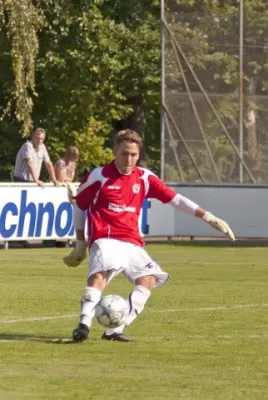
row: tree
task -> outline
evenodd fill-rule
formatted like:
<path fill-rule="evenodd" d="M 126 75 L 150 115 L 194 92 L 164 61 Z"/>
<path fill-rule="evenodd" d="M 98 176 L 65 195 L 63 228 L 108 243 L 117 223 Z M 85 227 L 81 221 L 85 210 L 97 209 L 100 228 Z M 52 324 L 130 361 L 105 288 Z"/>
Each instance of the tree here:
<path fill-rule="evenodd" d="M 14 108 L 17 120 L 21 122 L 21 131 L 23 136 L 27 136 L 30 132 L 32 123 L 33 97 L 35 93 L 35 63 L 38 50 L 38 40 L 37 35 L 43 24 L 43 20 L 41 10 L 30 0 L 0 0 L 0 9 L 1 29 L 2 35 L 7 36 L 11 46 L 8 45 L 10 53 L 10 62 L 12 63 L 14 78 L 14 85 L 10 85 L 9 90 L 9 97 L 5 109 L 1 112 L 7 113 Z M 14 100 L 16 103 L 15 107 L 13 104 Z"/>
<path fill-rule="evenodd" d="M 58 143 L 70 144 L 73 140 L 73 133 L 92 131 L 91 121 L 98 127 L 97 136 L 106 138 L 104 143 L 110 147 L 112 143 L 112 135 L 114 130 L 133 120 L 132 127 L 137 129 L 137 119 L 132 116 L 137 114 L 137 109 L 141 110 L 140 133 L 150 134 L 152 115 L 156 116 L 159 124 L 160 92 L 160 20 L 143 13 L 143 20 L 138 19 L 138 9 L 135 27 L 127 22 L 135 20 L 135 15 L 130 16 L 131 10 L 126 10 L 127 14 L 121 13 L 121 21 L 109 10 L 109 16 L 103 6 L 98 7 L 90 2 L 58 1 L 56 7 L 54 2 L 45 1 L 46 6 L 43 11 L 46 22 L 46 26 L 40 35 L 40 51 L 37 64 L 37 89 L 39 96 L 36 101 L 33 117 L 36 125 L 42 125 L 46 127 L 53 142 L 52 152 L 56 155 L 62 150 Z M 159 125 L 157 125 L 157 132 L 152 134 L 153 139 L 159 135 Z M 148 149 L 151 141 L 148 135 Z M 119 5 L 115 3 L 114 10 Z"/>

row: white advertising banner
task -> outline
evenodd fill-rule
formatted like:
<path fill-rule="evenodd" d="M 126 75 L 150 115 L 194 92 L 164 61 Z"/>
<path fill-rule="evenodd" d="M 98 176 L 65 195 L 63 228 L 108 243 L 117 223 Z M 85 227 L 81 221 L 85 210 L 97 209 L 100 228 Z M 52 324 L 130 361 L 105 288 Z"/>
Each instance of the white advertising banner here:
<path fill-rule="evenodd" d="M 33 184 L 26 184 L 14 183 L 6 184 L 0 183 L 0 241 L 43 240 L 69 240 L 75 238 L 73 224 L 73 207 L 68 198 L 67 188 L 63 187 L 55 187 L 54 185 L 46 184 L 44 189 Z M 149 202 L 147 199 L 144 203 L 144 220 L 142 211 L 139 222 L 140 228 L 142 236 L 148 233 L 147 216 L 147 206 Z"/>
<path fill-rule="evenodd" d="M 268 200 L 268 186 L 264 185 L 194 185 L 172 185 L 173 189 L 180 194 L 189 198 L 195 202 L 201 207 L 228 222 L 237 238 L 268 238 L 268 214 L 267 210 Z M 224 237 L 221 233 L 211 227 L 203 221 L 199 219 L 178 211 L 168 205 L 164 205 L 155 199 L 151 199 L 147 207 L 146 216 L 143 209 L 143 227 L 147 226 L 146 234 L 150 236 L 181 236 L 204 237 Z"/>
<path fill-rule="evenodd" d="M 264 185 L 194 185 L 172 185 L 172 188 L 178 193 L 191 199 L 201 207 L 229 223 L 237 238 L 268 238 L 268 214 L 267 210 L 268 200 L 268 186 Z M 146 234 L 150 236 L 180 236 L 223 237 L 222 234 L 201 220 L 176 210 L 171 206 L 162 204 L 157 200 L 151 199 L 147 208 L 146 216 L 143 209 L 143 227 L 147 226 Z"/>
<path fill-rule="evenodd" d="M 11 184 L 8 186 L 0 186 L 0 240 L 4 241 L 15 240 L 52 239 L 64 238 L 69 239 L 74 237 L 74 232 L 72 220 L 72 205 L 68 200 L 67 189 L 64 187 L 58 187 L 50 186 L 43 189 L 34 185 L 22 186 L 18 184 Z"/>
<path fill-rule="evenodd" d="M 268 200 L 268 186 L 264 185 L 241 185 L 209 185 L 177 186 L 173 188 L 182 195 L 186 196 L 197 203 L 201 207 L 228 222 L 237 238 L 268 238 L 268 214 L 267 210 Z M 192 218 L 182 213 L 175 213 L 175 225 L 176 235 L 186 236 L 223 237 L 220 233 L 212 228 L 207 224 L 197 218 Z"/>

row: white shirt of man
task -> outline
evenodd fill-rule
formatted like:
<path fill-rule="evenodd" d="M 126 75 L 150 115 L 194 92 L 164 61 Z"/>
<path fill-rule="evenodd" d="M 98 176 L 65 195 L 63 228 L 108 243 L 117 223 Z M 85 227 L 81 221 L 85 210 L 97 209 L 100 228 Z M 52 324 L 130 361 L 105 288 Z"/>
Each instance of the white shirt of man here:
<path fill-rule="evenodd" d="M 22 145 L 18 153 L 17 152 L 14 174 L 14 176 L 21 179 L 34 182 L 34 180 L 29 168 L 28 164 L 28 160 L 32 160 L 37 179 L 39 179 L 40 174 L 43 162 L 50 163 L 50 159 L 45 145 L 42 144 L 36 148 L 33 146 L 32 142 L 28 141 Z"/>

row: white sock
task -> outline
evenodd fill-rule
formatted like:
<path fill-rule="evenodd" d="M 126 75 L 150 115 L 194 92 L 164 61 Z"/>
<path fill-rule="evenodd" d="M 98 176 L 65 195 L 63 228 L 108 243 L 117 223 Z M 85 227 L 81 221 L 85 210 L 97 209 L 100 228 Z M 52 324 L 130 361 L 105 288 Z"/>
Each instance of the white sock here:
<path fill-rule="evenodd" d="M 126 319 L 124 324 L 112 329 L 109 329 L 106 333 L 107 335 L 111 335 L 114 333 L 122 333 L 125 327 L 130 325 L 138 316 L 143 310 L 145 305 L 151 294 L 150 290 L 141 285 L 137 285 L 130 294 L 126 301 L 128 304 L 129 310 L 129 314 Z"/>
<path fill-rule="evenodd" d="M 102 292 L 98 289 L 94 287 L 92 287 L 86 286 L 84 290 L 83 295 L 81 301 L 81 305 L 80 322 L 88 326 L 89 327 L 91 326 L 94 315 L 94 310 L 96 305 L 99 301 L 101 297 Z"/>

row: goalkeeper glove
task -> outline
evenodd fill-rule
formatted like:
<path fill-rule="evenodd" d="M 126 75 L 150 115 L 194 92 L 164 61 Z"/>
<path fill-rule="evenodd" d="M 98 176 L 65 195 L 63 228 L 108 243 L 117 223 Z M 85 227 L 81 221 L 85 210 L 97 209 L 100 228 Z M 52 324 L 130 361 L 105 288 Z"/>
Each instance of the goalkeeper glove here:
<path fill-rule="evenodd" d="M 72 267 L 76 267 L 86 258 L 87 252 L 87 248 L 88 244 L 86 241 L 82 240 L 77 240 L 76 243 L 75 247 L 71 253 L 67 256 L 63 258 L 63 261 L 67 266 Z"/>
<path fill-rule="evenodd" d="M 230 238 L 230 240 L 235 241 L 235 237 L 231 229 L 228 224 L 224 221 L 214 216 L 214 215 L 209 212 L 205 212 L 204 217 L 203 215 L 203 220 L 209 224 L 214 228 L 220 231 Z"/>

